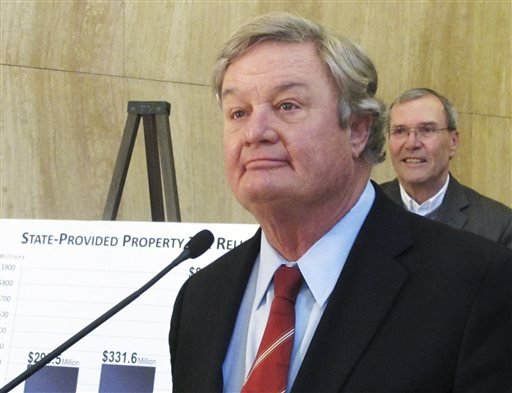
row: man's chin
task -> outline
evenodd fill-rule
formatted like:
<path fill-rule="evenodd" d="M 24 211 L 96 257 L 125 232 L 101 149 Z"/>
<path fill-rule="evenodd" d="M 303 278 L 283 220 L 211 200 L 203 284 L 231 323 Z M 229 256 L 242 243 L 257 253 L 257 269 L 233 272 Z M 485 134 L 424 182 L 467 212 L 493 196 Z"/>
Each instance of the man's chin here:
<path fill-rule="evenodd" d="M 414 176 L 408 175 L 410 176 L 405 176 L 399 177 L 400 182 L 403 186 L 404 184 L 416 187 L 420 187 L 425 184 L 428 180 L 428 177 L 418 175 Z"/>
<path fill-rule="evenodd" d="M 290 203 L 290 192 L 284 187 L 264 187 L 266 188 L 250 189 L 246 189 L 237 194 L 237 199 L 247 210 L 251 206 L 256 206 L 260 207 L 265 206 L 271 207 L 272 205 L 285 204 Z"/>

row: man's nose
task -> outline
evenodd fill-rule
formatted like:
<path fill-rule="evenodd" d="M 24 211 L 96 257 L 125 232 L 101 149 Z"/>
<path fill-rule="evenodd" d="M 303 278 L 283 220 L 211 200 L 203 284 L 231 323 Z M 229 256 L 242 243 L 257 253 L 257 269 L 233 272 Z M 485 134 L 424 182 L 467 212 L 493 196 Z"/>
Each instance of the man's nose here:
<path fill-rule="evenodd" d="M 417 130 L 413 129 L 408 129 L 405 143 L 407 147 L 411 148 L 415 148 L 421 146 L 422 143 L 419 137 L 418 132 Z"/>
<path fill-rule="evenodd" d="M 278 138 L 275 115 L 271 109 L 265 106 L 254 107 L 245 126 L 245 131 L 244 133 L 245 141 L 250 144 L 275 143 Z"/>

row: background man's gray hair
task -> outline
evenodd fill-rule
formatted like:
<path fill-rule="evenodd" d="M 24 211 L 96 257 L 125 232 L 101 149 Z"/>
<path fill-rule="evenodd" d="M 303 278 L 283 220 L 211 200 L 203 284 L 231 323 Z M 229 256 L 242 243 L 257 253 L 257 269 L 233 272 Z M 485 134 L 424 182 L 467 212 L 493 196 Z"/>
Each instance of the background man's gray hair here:
<path fill-rule="evenodd" d="M 446 127 L 451 131 L 457 130 L 457 112 L 455 108 L 451 102 L 445 97 L 432 89 L 426 88 L 414 88 L 404 92 L 394 99 L 389 108 L 386 114 L 386 119 L 387 129 L 389 132 L 390 122 L 390 118 L 389 114 L 392 108 L 396 105 L 402 103 L 411 101 L 427 96 L 434 96 L 438 98 L 441 102 L 443 106 L 447 123 Z"/>
<path fill-rule="evenodd" d="M 265 41 L 296 42 L 313 42 L 316 46 L 320 56 L 329 68 L 338 90 L 340 123 L 342 127 L 348 128 L 354 116 L 370 116 L 372 120 L 367 144 L 362 154 L 365 160 L 372 165 L 383 161 L 385 157 L 384 145 L 385 141 L 383 114 L 385 107 L 383 103 L 375 97 L 378 84 L 378 77 L 375 67 L 372 62 L 360 47 L 346 38 L 334 35 L 318 24 L 303 18 L 284 13 L 271 13 L 256 18 L 239 27 L 227 41 L 219 54 L 214 70 L 213 83 L 216 94 L 220 101 L 224 76 L 228 67 L 234 59 L 248 50 L 252 45 Z"/>

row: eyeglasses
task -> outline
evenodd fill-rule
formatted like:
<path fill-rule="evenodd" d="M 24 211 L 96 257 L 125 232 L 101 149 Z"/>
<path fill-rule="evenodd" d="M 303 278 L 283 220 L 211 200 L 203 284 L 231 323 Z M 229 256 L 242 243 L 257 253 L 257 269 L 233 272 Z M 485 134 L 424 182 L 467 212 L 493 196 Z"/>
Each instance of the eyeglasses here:
<path fill-rule="evenodd" d="M 432 137 L 441 131 L 448 130 L 448 127 L 443 128 L 439 128 L 433 124 L 423 124 L 416 127 L 408 127 L 402 126 L 392 127 L 390 130 L 390 136 L 396 139 L 403 139 L 409 136 L 409 133 L 414 131 L 416 135 L 419 140 L 426 140 Z"/>

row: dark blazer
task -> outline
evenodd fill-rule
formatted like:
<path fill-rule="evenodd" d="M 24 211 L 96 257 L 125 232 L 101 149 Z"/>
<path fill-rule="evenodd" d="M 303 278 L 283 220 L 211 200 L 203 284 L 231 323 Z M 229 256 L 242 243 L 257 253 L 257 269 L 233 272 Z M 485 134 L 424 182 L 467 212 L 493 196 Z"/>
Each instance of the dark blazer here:
<path fill-rule="evenodd" d="M 471 233 L 460 231 L 407 212 L 394 204 L 377 188 L 376 200 L 358 235 L 312 340 L 292 389 L 296 392 L 508 392 L 512 392 L 512 251 Z M 222 367 L 246 284 L 259 249 L 260 231 L 255 236 L 194 275 L 183 286 L 175 302 L 169 338 L 174 392 L 221 392 L 223 383 Z"/>
<path fill-rule="evenodd" d="M 482 195 L 470 188 L 461 184 L 450 174 L 450 179 L 446 194 L 435 219 L 452 227 L 472 232 L 502 244 L 512 249 L 512 209 L 496 201 Z M 386 194 L 396 203 L 403 206 L 401 198 L 398 179 L 380 185 Z"/>

